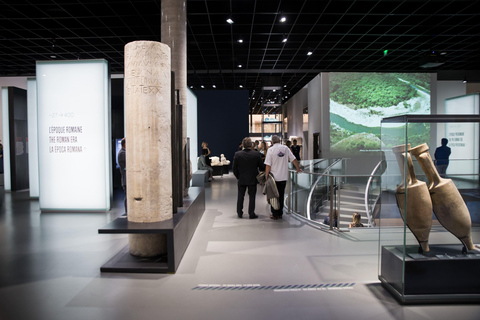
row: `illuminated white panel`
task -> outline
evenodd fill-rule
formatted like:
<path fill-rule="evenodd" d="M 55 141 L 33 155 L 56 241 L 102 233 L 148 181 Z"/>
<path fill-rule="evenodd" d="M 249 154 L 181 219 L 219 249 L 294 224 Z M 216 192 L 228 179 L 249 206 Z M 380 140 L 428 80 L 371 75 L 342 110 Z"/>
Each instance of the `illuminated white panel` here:
<path fill-rule="evenodd" d="M 29 156 L 28 154 L 29 166 L 29 187 L 30 197 L 37 198 L 39 197 L 38 163 L 38 140 L 37 131 L 37 104 L 36 83 L 36 79 L 27 79 L 27 96 L 28 130 L 28 148 Z"/>
<path fill-rule="evenodd" d="M 9 158 L 10 160 L 9 129 L 9 115 L 8 92 L 8 87 L 2 87 L 2 117 L 3 139 L 3 148 L 4 170 L 4 191 L 11 191 L 11 182 L 10 167 L 10 163 Z"/>
<path fill-rule="evenodd" d="M 38 134 L 40 205 L 40 210 L 101 211 L 110 210 L 111 178 L 111 154 L 109 121 L 110 117 L 108 63 L 104 60 L 87 60 L 83 61 L 69 61 L 37 62 Z"/>
<path fill-rule="evenodd" d="M 478 173 L 479 145 L 478 137 L 479 137 L 479 123 L 447 123 L 445 126 L 445 137 L 449 140 L 448 145 L 451 149 L 451 153 L 450 160 L 458 159 L 458 161 L 451 161 L 447 169 L 447 174 L 465 174 Z M 479 115 L 479 93 L 445 99 L 445 114 L 468 114 Z"/>
<path fill-rule="evenodd" d="M 197 165 L 198 147 L 198 139 L 197 116 L 197 98 L 195 94 L 187 87 L 187 135 L 190 139 L 190 159 L 192 168 L 192 172 L 197 171 L 198 163 Z"/>

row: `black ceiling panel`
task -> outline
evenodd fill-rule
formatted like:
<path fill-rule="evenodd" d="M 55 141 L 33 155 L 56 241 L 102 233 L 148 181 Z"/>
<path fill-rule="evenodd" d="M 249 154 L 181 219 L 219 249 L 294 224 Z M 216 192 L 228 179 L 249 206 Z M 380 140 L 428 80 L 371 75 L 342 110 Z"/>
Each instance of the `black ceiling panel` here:
<path fill-rule="evenodd" d="M 281 76 L 285 96 L 291 97 L 321 71 L 432 72 L 455 74 L 460 70 L 480 70 L 480 1 L 458 0 L 384 0 L 380 1 L 366 0 L 187 0 L 187 51 L 188 85 L 196 89 L 214 89 L 246 89 L 250 91 L 251 101 L 250 106 L 255 113 L 263 111 L 258 105 L 263 77 Z M 109 61 L 112 73 L 123 73 L 123 53 L 125 44 L 137 40 L 161 41 L 160 30 L 161 0 L 103 0 L 33 1 L 1 0 L 0 5 L 0 76 L 30 76 L 35 74 L 35 61 L 51 59 L 81 59 L 104 58 Z M 442 52 L 446 63 L 434 69 L 420 68 L 420 58 L 431 51 Z M 230 25 L 225 21 L 229 16 L 235 21 Z M 384 56 L 384 50 L 388 50 L 388 55 Z M 285 16 L 285 23 L 279 20 Z"/>

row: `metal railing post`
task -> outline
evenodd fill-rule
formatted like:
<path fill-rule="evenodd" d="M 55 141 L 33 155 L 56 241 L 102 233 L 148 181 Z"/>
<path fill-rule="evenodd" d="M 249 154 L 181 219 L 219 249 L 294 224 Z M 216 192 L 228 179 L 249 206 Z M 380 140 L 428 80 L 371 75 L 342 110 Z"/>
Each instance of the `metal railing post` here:
<path fill-rule="evenodd" d="M 334 181 L 333 176 L 330 176 L 330 209 L 329 216 L 330 226 L 330 230 L 333 230 L 333 212 L 334 194 Z M 337 217 L 337 222 L 338 220 L 338 215 Z"/>

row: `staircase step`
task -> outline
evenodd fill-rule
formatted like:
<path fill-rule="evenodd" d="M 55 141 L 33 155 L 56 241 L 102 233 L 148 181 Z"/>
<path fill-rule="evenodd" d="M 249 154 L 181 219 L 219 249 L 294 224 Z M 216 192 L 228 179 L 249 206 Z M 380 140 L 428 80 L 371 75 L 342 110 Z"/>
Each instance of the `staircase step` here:
<path fill-rule="evenodd" d="M 359 210 L 365 210 L 365 206 L 364 203 L 352 202 L 341 201 L 340 204 L 340 208 L 359 208 Z M 323 207 L 327 207 L 329 210 L 330 206 L 330 202 L 329 201 L 325 201 L 322 206 Z"/>
<path fill-rule="evenodd" d="M 365 196 L 360 194 L 356 195 L 344 194 L 342 193 L 340 196 L 340 200 L 347 199 L 348 199 L 359 201 L 365 201 Z"/>

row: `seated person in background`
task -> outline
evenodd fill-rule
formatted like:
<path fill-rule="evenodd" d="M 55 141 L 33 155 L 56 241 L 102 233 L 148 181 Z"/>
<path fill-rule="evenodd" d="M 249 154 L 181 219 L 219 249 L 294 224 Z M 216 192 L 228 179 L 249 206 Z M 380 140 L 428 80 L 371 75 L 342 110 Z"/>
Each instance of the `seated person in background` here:
<path fill-rule="evenodd" d="M 353 221 L 354 222 L 350 223 L 349 228 L 360 227 L 364 227 L 362 223 L 361 222 L 361 215 L 359 213 L 355 212 L 353 215 Z"/>
<path fill-rule="evenodd" d="M 334 209 L 333 214 L 333 227 L 338 227 L 338 214 L 337 209 Z M 330 225 L 330 219 L 328 215 L 324 220 L 324 224 L 329 225 Z"/>
<path fill-rule="evenodd" d="M 211 161 L 209 156 L 211 153 L 210 149 L 208 147 L 208 143 L 204 141 L 202 143 L 202 150 L 208 150 L 207 151 L 207 153 L 205 155 L 206 164 L 209 166 L 211 166 Z M 202 152 L 203 155 L 203 151 Z"/>
<path fill-rule="evenodd" d="M 209 181 L 214 180 L 213 177 L 213 168 L 207 164 L 207 160 L 206 160 L 208 152 L 208 149 L 202 149 L 202 154 L 198 159 L 198 169 L 201 170 L 209 170 Z"/>

